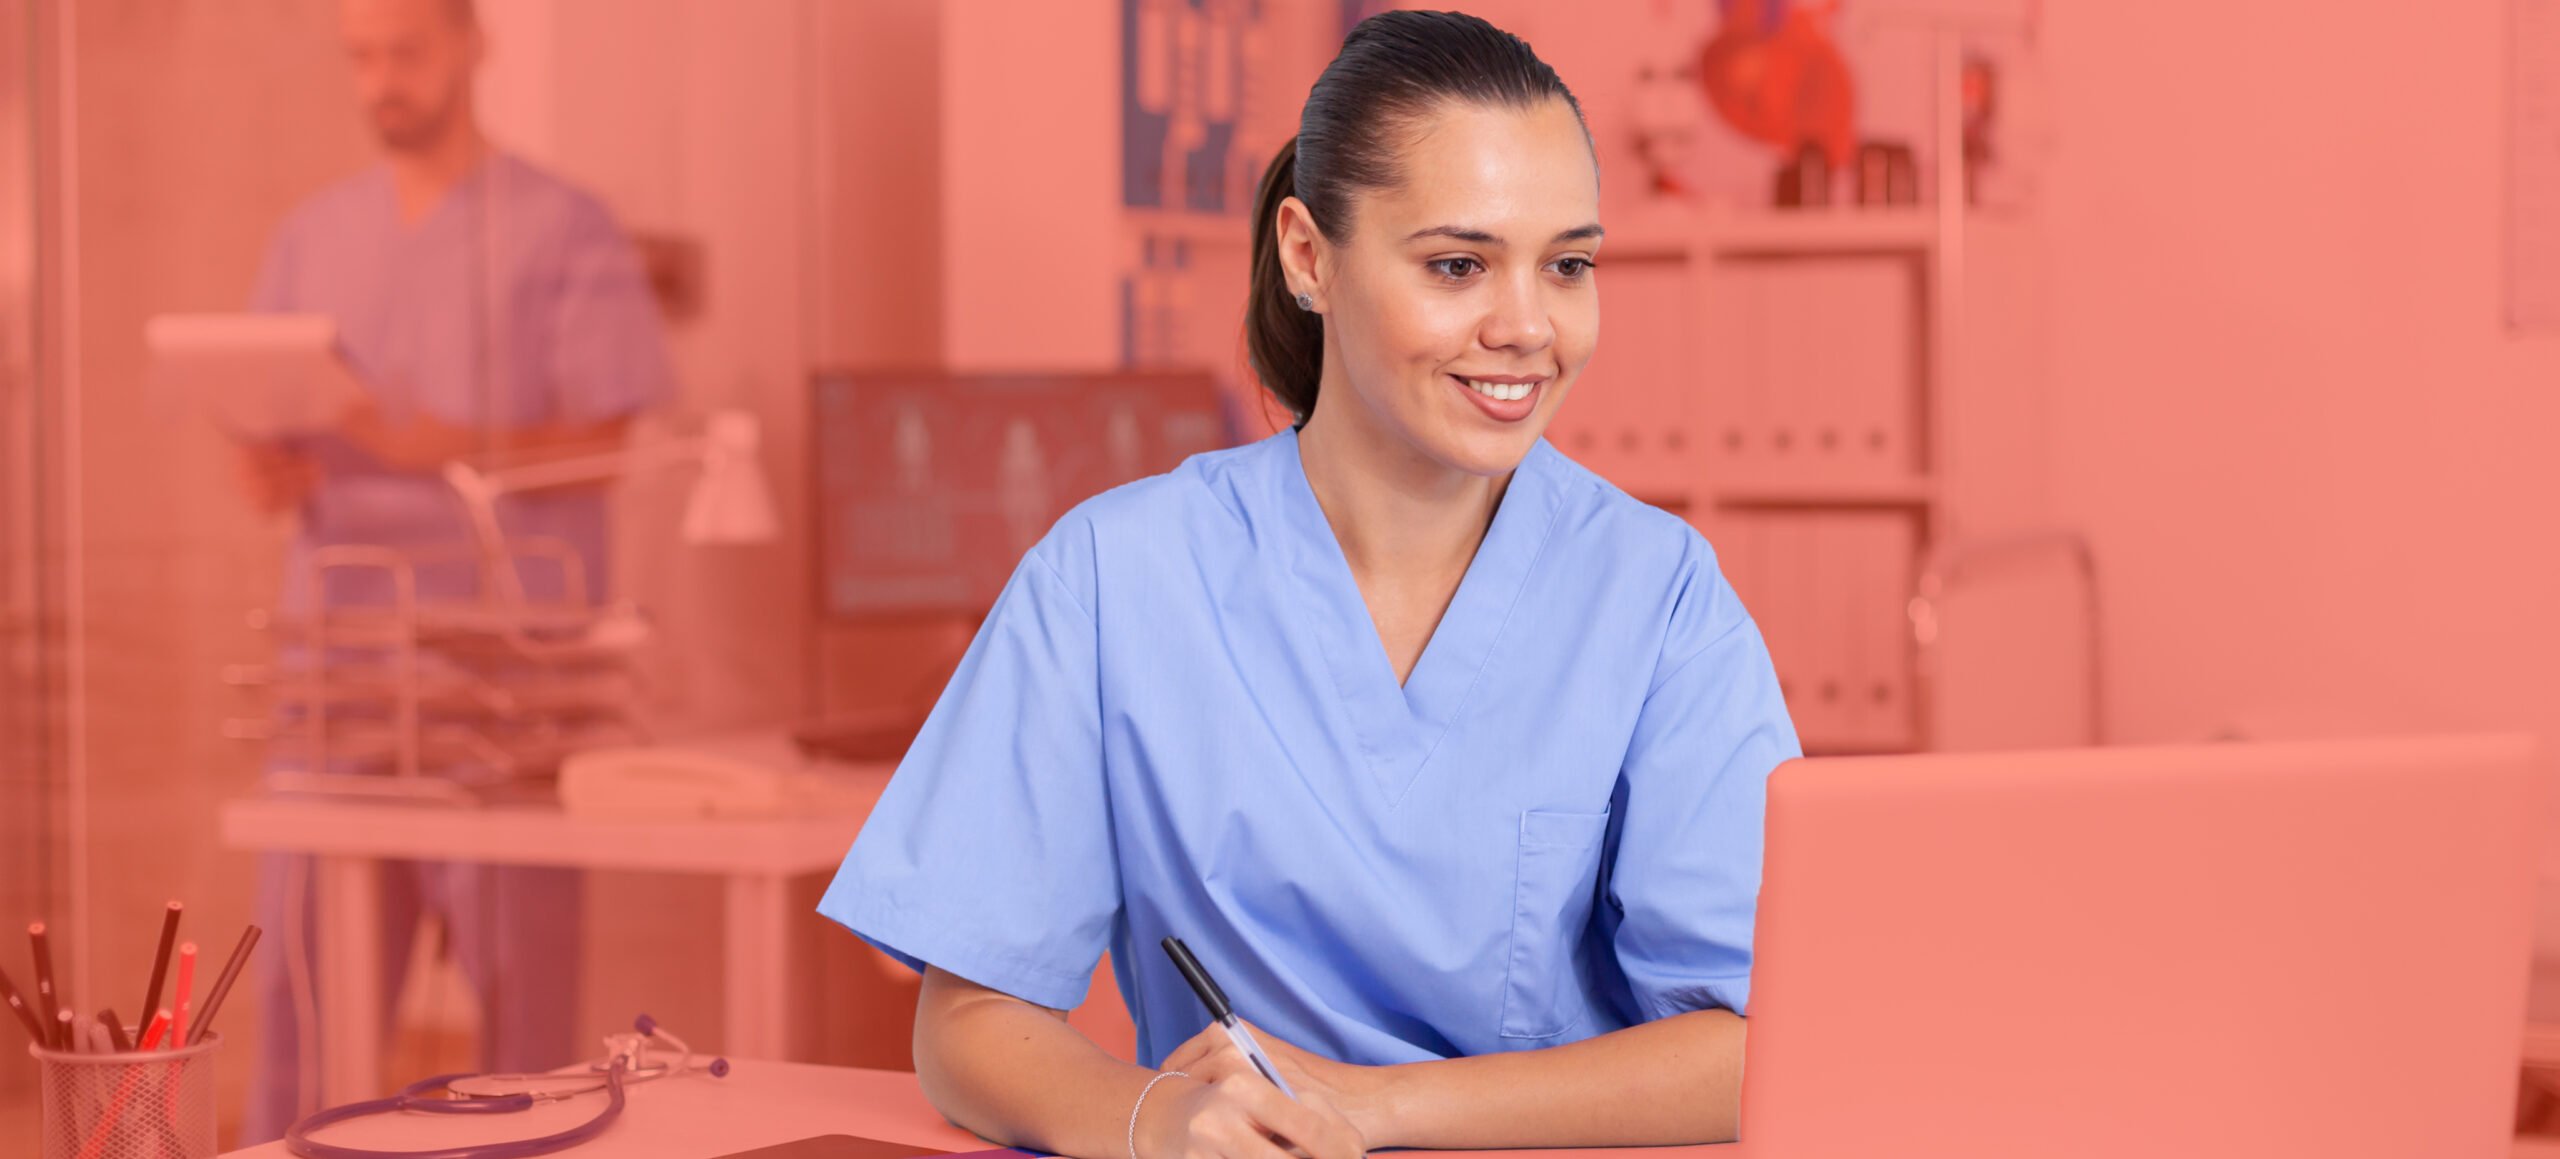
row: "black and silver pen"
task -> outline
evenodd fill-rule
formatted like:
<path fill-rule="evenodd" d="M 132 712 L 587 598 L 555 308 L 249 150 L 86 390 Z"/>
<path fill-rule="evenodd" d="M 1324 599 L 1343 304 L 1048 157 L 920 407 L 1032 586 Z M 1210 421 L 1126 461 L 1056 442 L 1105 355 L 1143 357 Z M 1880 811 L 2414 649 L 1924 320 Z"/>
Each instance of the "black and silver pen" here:
<path fill-rule="evenodd" d="M 1168 936 L 1161 940 L 1161 946 L 1207 1008 L 1211 1016 L 1225 1031 L 1231 1041 L 1254 1066 L 1286 1096 L 1295 1101 L 1296 1096 L 1248 1030 L 1234 1012 L 1224 994 L 1199 961 L 1177 937 Z"/>

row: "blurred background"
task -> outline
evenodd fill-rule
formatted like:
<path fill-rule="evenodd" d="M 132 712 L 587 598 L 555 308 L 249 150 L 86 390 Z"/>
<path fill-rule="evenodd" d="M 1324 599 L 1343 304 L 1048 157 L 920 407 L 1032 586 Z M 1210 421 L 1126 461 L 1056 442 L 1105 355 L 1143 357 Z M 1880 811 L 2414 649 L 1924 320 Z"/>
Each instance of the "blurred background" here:
<path fill-rule="evenodd" d="M 435 234 L 435 200 L 365 224 L 310 201 L 376 179 L 400 146 L 361 90 L 370 67 L 341 0 L 0 0 L 0 917 L 53 919 L 66 987 L 120 988 L 150 960 L 161 904 L 176 896 L 211 957 L 256 910 L 260 850 L 297 847 L 235 811 L 299 744 L 305 775 L 353 771 L 547 787 L 579 755 L 653 746 L 702 793 L 777 794 L 776 767 L 856 785 L 899 751 L 1021 548 L 1084 494 L 1278 428 L 1242 366 L 1240 327 L 1252 188 L 1363 0 L 481 0 L 471 115 L 491 146 L 570 199 L 485 195 L 468 225 Z M 2525 729 L 2560 753 L 2560 87 L 2560 5 L 2544 0 L 2044 4 L 2031 0 L 1483 0 L 1467 8 L 1530 41 L 1578 94 L 1601 156 L 1606 340 L 1549 435 L 1569 455 L 1704 530 L 1770 640 L 1807 751 L 1849 753 Z M 286 421 L 224 385 L 299 340 L 225 315 L 325 312 L 337 263 L 380 286 L 501 284 L 510 299 L 451 329 L 489 472 L 437 482 L 507 513 L 498 540 L 543 518 L 518 488 L 597 496 L 594 535 L 562 523 L 581 582 L 430 581 L 424 543 L 385 532 L 392 556 L 314 558 L 309 508 L 259 509 L 240 449 Z M 586 871 L 568 1008 L 580 1047 L 640 1009 L 734 1051 L 742 892 L 717 874 L 633 857 Z M 783 873 L 786 1033 L 767 1048 L 810 1061 L 906 1067 L 912 981 L 809 912 L 822 877 Z M 431 904 L 376 1048 L 393 1079 L 472 1066 L 482 999 Z M 505 428 L 577 407 L 510 402 L 508 334 L 546 326 L 636 383 L 584 417 L 612 427 L 590 454 L 534 453 Z M 357 636 L 333 637 L 310 587 L 336 565 L 413 578 Z M 548 255 L 565 204 L 601 207 L 601 265 Z M 32 1115 L 32 1071 L 0 1066 L 0 1139 Z M 603 765 L 593 813 L 670 809 Z M 411 358 L 417 333 L 341 320 L 338 342 Z M 629 284 L 647 309 L 602 332 L 567 317 Z M 467 504 L 445 514 L 465 565 L 493 550 Z M 266 996 L 243 989 L 224 1025 L 252 1050 Z M 2536 1008 L 2560 1022 L 2560 912 Z M 340 511 L 328 546 L 371 545 L 363 518 Z M 251 1068 L 224 1066 L 226 1139 Z"/>

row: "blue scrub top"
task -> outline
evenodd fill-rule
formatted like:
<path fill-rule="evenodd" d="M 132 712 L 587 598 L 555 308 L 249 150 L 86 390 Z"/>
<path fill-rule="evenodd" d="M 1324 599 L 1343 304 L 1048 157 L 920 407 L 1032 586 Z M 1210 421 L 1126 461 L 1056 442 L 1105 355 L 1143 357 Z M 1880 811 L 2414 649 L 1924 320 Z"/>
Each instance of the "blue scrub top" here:
<path fill-rule="evenodd" d="M 1774 765 L 1800 754 L 1764 644 L 1701 537 L 1677 518 L 1633 499 L 1540 441 L 1525 458 L 1427 649 L 1400 688 L 1347 563 L 1304 475 L 1293 431 L 1097 496 L 1065 516 L 1020 564 L 823 898 L 820 911 L 914 968 L 927 964 L 1048 1008 L 1074 1007 L 1106 947 L 1150 1067 L 1207 1024 L 1205 1010 L 1156 945 L 1166 934 L 1185 938 L 1244 1016 L 1290 1042 L 1344 1062 L 1386 1064 L 1555 1045 L 1689 1010 L 1746 1009 L 1766 781 Z"/>
<path fill-rule="evenodd" d="M 554 423 L 592 424 L 632 415 L 668 398 L 674 389 L 660 315 L 634 247 L 602 204 L 589 194 L 511 154 L 493 152 L 419 220 L 403 222 L 388 167 L 377 166 L 318 192 L 288 215 L 268 247 L 252 300 L 255 310 L 329 314 L 337 324 L 342 353 L 389 416 L 420 412 L 451 425 L 508 428 Z M 308 608 L 300 563 L 316 547 L 363 542 L 409 548 L 470 542 L 468 522 L 448 485 L 436 474 L 392 471 L 341 438 L 325 435 L 295 440 L 326 469 L 324 480 L 304 506 L 286 574 L 285 608 Z M 580 555 L 592 597 L 606 588 L 606 496 L 588 490 L 507 498 L 498 507 L 506 534 L 563 540 Z M 420 596 L 453 599 L 477 595 L 477 572 L 465 561 L 419 571 Z M 385 602 L 391 589 L 379 574 L 342 573 L 329 586 L 328 605 Z M 530 596 L 551 598 L 558 591 L 558 569 L 528 565 L 521 569 Z"/>

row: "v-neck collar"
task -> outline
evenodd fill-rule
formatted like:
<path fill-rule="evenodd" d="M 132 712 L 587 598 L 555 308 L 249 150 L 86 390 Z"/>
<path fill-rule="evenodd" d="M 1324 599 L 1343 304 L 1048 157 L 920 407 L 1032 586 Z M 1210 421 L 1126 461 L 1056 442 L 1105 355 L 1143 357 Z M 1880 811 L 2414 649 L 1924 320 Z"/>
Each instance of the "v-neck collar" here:
<path fill-rule="evenodd" d="M 414 220 L 407 219 L 402 213 L 397 180 L 386 161 L 376 166 L 378 193 L 392 227 L 391 235 L 403 244 L 414 244 L 427 239 L 440 228 L 444 219 L 471 210 L 486 213 L 485 187 L 493 178 L 495 169 L 505 157 L 493 146 Z"/>
<path fill-rule="evenodd" d="M 1297 431 L 1276 434 L 1272 448 L 1289 553 L 1287 569 L 1316 613 L 1308 627 L 1320 641 L 1370 771 L 1391 806 L 1401 802 L 1460 717 L 1548 537 L 1561 493 L 1552 476 L 1553 448 L 1540 439 L 1516 469 L 1482 541 L 1420 657 L 1401 686 L 1339 542 L 1304 473 Z"/>

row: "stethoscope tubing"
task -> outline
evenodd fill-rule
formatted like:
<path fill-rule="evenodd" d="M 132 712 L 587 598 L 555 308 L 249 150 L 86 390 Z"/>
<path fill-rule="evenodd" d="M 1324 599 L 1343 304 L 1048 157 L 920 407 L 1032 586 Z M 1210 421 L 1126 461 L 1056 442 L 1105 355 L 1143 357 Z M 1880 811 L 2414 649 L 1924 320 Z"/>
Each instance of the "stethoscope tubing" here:
<path fill-rule="evenodd" d="M 287 1130 L 286 1149 L 305 1159 L 527 1159 L 581 1144 L 598 1136 L 617 1120 L 625 1105 L 624 1077 L 627 1061 L 616 1057 L 606 1074 L 607 1106 L 585 1122 L 548 1135 L 518 1140 L 411 1151 L 379 1151 L 319 1142 L 308 1137 L 313 1132 L 354 1118 L 405 1111 L 454 1115 L 483 1115 L 519 1112 L 533 1107 L 536 1097 L 524 1093 L 488 1098 L 449 1099 L 424 1097 L 470 1075 L 448 1074 L 412 1083 L 393 1096 L 327 1109 L 301 1120 Z"/>

